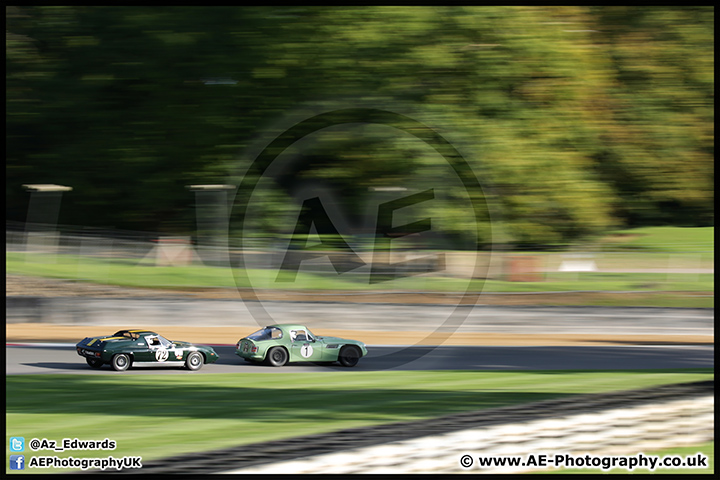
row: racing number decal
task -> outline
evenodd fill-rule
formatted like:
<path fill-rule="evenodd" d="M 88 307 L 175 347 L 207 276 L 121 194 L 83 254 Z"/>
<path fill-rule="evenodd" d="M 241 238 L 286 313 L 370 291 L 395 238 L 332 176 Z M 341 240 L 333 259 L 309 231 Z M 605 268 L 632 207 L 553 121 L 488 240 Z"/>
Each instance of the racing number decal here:
<path fill-rule="evenodd" d="M 155 353 L 156 360 L 159 362 L 163 362 L 167 360 L 168 359 L 169 351 L 164 348 L 159 348 Z"/>
<path fill-rule="evenodd" d="M 301 348 L 301 353 L 302 357 L 306 358 L 310 357 L 313 353 L 313 350 L 312 345 L 308 344 L 304 344 Z"/>

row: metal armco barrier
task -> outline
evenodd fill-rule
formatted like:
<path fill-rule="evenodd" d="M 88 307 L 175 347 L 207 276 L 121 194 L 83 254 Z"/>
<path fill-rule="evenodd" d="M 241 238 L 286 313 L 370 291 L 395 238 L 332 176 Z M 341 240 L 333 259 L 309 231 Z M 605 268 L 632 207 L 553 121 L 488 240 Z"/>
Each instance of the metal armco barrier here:
<path fill-rule="evenodd" d="M 460 455 L 518 455 L 547 453 L 632 455 L 675 446 L 701 444 L 714 439 L 714 380 L 656 387 L 647 389 L 575 396 L 495 409 L 467 412 L 433 419 L 352 429 L 236 447 L 228 449 L 145 462 L 142 469 L 123 473 L 461 473 L 491 473 L 495 470 L 460 467 Z"/>

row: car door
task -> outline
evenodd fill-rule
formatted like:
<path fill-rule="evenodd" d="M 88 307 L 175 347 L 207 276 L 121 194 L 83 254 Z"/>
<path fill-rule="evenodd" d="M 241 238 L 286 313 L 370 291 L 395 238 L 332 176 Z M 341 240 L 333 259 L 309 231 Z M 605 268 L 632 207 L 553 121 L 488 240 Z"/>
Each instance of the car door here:
<path fill-rule="evenodd" d="M 170 359 L 170 353 L 168 349 L 170 343 L 159 335 L 148 335 L 145 337 L 145 341 L 147 349 L 142 352 L 142 360 L 139 358 L 137 359 L 141 361 L 163 363 Z"/>
<path fill-rule="evenodd" d="M 315 339 L 309 331 L 305 329 L 290 330 L 291 339 L 292 339 L 290 350 L 290 361 L 319 361 L 322 355 L 322 349 L 320 344 Z"/>
<path fill-rule="evenodd" d="M 148 335 L 146 336 L 142 336 L 137 340 L 136 345 L 137 349 L 133 354 L 135 362 L 147 362 L 154 361 L 154 351 L 150 351 L 150 343 L 155 335 Z"/>

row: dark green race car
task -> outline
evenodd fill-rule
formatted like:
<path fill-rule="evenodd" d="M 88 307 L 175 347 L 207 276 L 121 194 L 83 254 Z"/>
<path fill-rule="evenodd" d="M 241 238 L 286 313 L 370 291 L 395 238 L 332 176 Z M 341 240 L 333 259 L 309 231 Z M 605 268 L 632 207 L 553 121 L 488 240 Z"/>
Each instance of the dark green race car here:
<path fill-rule="evenodd" d="M 121 330 L 110 336 L 98 337 L 87 337 L 76 345 L 78 355 L 83 356 L 90 367 L 99 368 L 108 363 L 117 371 L 127 370 L 131 366 L 162 366 L 185 367 L 190 370 L 199 370 L 205 363 L 213 363 L 217 361 L 218 355 L 212 347 L 184 342 L 168 340 L 154 332 L 140 329 L 133 330 Z"/>
<path fill-rule="evenodd" d="M 236 345 L 236 354 L 252 363 L 264 363 L 278 367 L 282 366 L 289 362 L 339 362 L 342 366 L 351 367 L 357 365 L 359 359 L 367 354 L 367 348 L 363 342 L 333 337 L 314 336 L 305 326 L 293 324 L 281 324 L 268 326 L 238 341 Z"/>

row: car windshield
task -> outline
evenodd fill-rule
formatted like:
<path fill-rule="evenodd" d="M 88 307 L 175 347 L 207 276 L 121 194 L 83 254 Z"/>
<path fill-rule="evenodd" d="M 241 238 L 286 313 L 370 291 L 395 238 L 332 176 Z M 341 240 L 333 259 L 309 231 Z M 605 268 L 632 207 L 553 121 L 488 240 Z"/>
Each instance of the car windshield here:
<path fill-rule="evenodd" d="M 255 332 L 247 337 L 249 340 L 259 341 L 282 338 L 282 332 L 279 328 L 273 327 L 267 327 L 262 329 Z"/>
<path fill-rule="evenodd" d="M 159 335 L 146 336 L 146 339 L 149 347 L 155 347 L 160 346 L 165 348 L 169 348 L 172 346 L 172 342 Z"/>

